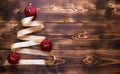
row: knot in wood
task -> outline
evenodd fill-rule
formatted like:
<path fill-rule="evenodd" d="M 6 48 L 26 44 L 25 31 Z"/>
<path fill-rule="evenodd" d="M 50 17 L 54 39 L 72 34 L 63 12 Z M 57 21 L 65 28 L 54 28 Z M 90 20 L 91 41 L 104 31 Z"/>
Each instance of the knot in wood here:
<path fill-rule="evenodd" d="M 11 30 L 12 31 L 8 31 L 5 33 L 1 34 L 1 38 L 5 40 L 13 41 L 15 38 L 15 31 Z"/>
<path fill-rule="evenodd" d="M 64 23 L 71 23 L 75 21 L 71 18 L 67 17 L 64 18 Z"/>
<path fill-rule="evenodd" d="M 83 32 L 79 33 L 79 36 L 82 38 L 87 38 L 87 32 L 85 31 L 81 31 Z"/>
<path fill-rule="evenodd" d="M 95 65 L 93 64 L 97 61 L 95 61 L 95 57 L 93 56 L 87 56 L 83 58 L 83 63 L 87 65 Z"/>
<path fill-rule="evenodd" d="M 82 31 L 78 33 L 77 33 L 71 37 L 76 40 L 82 39 L 84 39 L 88 38 L 87 33 L 86 31 Z"/>

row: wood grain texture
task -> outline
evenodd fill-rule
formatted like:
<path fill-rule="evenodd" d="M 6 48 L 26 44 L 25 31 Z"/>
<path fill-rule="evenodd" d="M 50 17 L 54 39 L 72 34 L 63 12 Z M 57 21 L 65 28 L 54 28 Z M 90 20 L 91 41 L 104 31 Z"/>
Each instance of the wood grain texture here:
<path fill-rule="evenodd" d="M 100 21 L 104 20 L 103 21 L 107 19 L 116 21 L 118 19 L 119 19 L 120 14 L 119 13 L 119 7 L 120 9 L 119 5 L 114 2 L 113 1 L 112 5 L 110 0 L 99 0 L 101 1 L 97 0 L 73 0 L 75 1 L 71 0 L 64 0 L 66 1 L 62 0 L 58 1 L 54 0 L 30 0 L 32 1 L 26 0 L 19 0 L 15 1 L 9 0 L 3 0 L 5 1 L 1 1 L 1 8 L 0 6 L 1 10 L 0 14 L 1 16 L 1 20 L 21 20 L 24 16 L 24 8 L 30 3 L 31 3 L 37 7 L 37 14 L 38 12 L 37 17 L 38 17 L 40 21 L 47 22 L 73 22 L 90 21 L 97 21 L 102 20 Z M 115 20 L 113 19 L 116 19 L 116 20 Z"/>
<path fill-rule="evenodd" d="M 87 23 L 44 23 L 45 27 L 46 28 L 42 31 L 39 31 L 33 34 L 37 35 L 41 35 L 46 36 L 53 41 L 54 45 L 54 49 L 85 49 L 115 49 L 119 49 L 120 39 L 120 31 L 118 22 L 117 24 L 109 23 L 110 24 L 105 23 L 96 22 L 98 23 L 96 23 L 91 22 Z M 0 47 L 3 48 L 9 49 L 11 44 L 14 42 L 18 42 L 18 40 L 16 38 L 16 32 L 20 30 L 21 29 L 20 25 L 19 27 L 20 23 L 12 22 L 11 23 L 9 22 L 3 22 L 1 23 L 5 25 L 5 27 L 1 27 L 0 34 L 1 41 L 0 44 L 1 45 Z M 13 26 L 10 25 L 12 25 L 13 23 Z M 5 41 L 7 42 L 4 42 Z"/>
<path fill-rule="evenodd" d="M 119 55 L 120 57 L 120 51 L 118 50 L 108 50 L 110 51 L 106 50 L 74 50 L 70 49 L 72 50 L 57 50 L 51 51 L 56 55 L 58 59 L 64 59 L 66 63 L 54 66 L 47 66 L 49 67 L 43 66 L 31 66 L 31 68 L 28 67 L 30 66 L 5 66 L 0 67 L 1 69 L 1 74 L 7 73 L 14 74 L 15 72 L 20 73 L 18 72 L 25 73 L 28 71 L 30 71 L 27 73 L 33 72 L 31 73 L 50 74 L 48 73 L 53 74 L 59 74 L 57 73 L 66 74 L 80 74 L 78 73 L 87 74 L 104 74 L 108 73 L 113 74 L 119 74 L 119 69 L 120 59 Z M 40 58 L 40 56 L 26 55 L 20 54 L 21 58 Z M 5 55 L 0 56 L 2 57 L 6 57 L 8 55 L 6 54 L 10 52 L 11 51 L 5 50 L 1 50 L 0 55 L 1 53 Z M 6 58 L 2 59 L 5 60 L 5 59 Z"/>
<path fill-rule="evenodd" d="M 1 0 L 0 3 L 0 10 L 1 8 L 0 15 L 0 74 L 27 74 L 25 73 L 32 74 L 120 74 L 120 50 L 119 52 L 120 46 L 120 1 L 118 0 L 58 0 L 7 0 Z M 10 48 L 11 44 L 15 42 L 19 42 L 19 41 L 16 37 L 16 32 L 24 28 L 22 27 L 21 26 L 21 19 L 25 18 L 24 12 L 24 8 L 30 3 L 32 3 L 37 9 L 37 17 L 34 19 L 43 22 L 45 27 L 44 30 L 34 33 L 32 34 L 38 35 L 42 35 L 46 36 L 53 41 L 53 48 L 54 50 L 52 51 L 56 56 L 59 59 L 64 59 L 66 63 L 54 66 L 36 66 L 38 65 L 30 66 L 2 66 L 1 64 L 5 61 L 7 56 L 10 52 Z M 21 59 L 22 58 L 45 58 L 47 57 L 28 55 L 24 54 L 20 54 Z M 39 46 L 33 46 L 35 47 L 30 47 L 33 48 L 39 48 Z"/>

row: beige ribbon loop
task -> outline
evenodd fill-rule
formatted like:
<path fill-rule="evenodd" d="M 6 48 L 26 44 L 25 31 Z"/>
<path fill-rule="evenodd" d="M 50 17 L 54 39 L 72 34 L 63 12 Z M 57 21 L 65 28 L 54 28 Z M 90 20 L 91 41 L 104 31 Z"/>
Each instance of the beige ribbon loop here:
<path fill-rule="evenodd" d="M 56 60 L 56 58 L 53 54 L 49 53 L 49 56 L 53 57 L 52 58 L 52 60 L 48 60 L 40 59 L 33 59 L 35 60 L 31 59 L 20 59 L 22 60 L 18 61 L 20 62 L 15 65 L 57 65 L 55 64 L 54 64 Z M 12 64 L 8 63 L 7 59 L 4 64 L 5 65 L 10 65 Z"/>
<path fill-rule="evenodd" d="M 41 41 L 45 39 L 45 36 L 41 36 L 27 35 L 28 34 L 41 30 L 44 28 L 44 25 L 38 21 L 33 21 L 31 20 L 35 17 L 31 16 L 32 17 L 27 17 L 23 19 L 22 20 L 22 26 L 25 27 L 31 27 L 29 28 L 23 29 L 17 32 L 17 38 L 21 40 L 25 40 L 27 41 L 15 43 L 11 45 L 11 50 L 14 51 L 15 51 L 15 49 L 26 47 L 32 46 L 40 44 Z"/>

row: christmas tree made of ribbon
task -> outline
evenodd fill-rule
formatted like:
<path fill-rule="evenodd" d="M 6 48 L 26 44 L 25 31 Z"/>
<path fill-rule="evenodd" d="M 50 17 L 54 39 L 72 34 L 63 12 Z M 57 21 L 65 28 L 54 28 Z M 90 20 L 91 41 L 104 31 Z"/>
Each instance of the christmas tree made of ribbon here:
<path fill-rule="evenodd" d="M 54 63 L 56 59 L 56 57 L 51 53 L 50 52 L 52 49 L 52 44 L 50 40 L 47 40 L 45 36 L 42 36 L 30 35 L 31 33 L 42 30 L 44 27 L 43 23 L 42 23 L 38 21 L 33 21 L 34 17 L 35 19 L 36 13 L 36 8 L 30 4 L 31 5 L 28 5 L 25 9 L 25 13 L 26 17 L 22 19 L 22 21 L 21 22 L 23 27 L 25 27 L 25 28 L 17 32 L 17 37 L 19 40 L 23 40 L 23 42 L 17 42 L 11 45 L 11 52 L 8 56 L 6 61 L 5 61 L 4 65 L 13 65 L 11 64 L 20 65 L 48 65 L 48 64 L 50 65 Z M 53 58 L 52 60 L 47 60 L 47 61 L 43 59 L 20 59 L 19 55 L 17 54 L 19 53 L 23 54 L 38 55 L 45 56 L 49 56 Z M 28 48 L 31 46 L 35 46 L 36 45 L 41 45 L 39 46 L 43 49 L 41 50 Z"/>

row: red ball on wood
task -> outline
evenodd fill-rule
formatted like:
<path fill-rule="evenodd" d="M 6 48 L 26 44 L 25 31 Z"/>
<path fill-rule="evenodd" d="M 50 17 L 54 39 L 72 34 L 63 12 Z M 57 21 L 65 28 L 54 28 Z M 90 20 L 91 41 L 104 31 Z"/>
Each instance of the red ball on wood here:
<path fill-rule="evenodd" d="M 26 16 L 27 17 L 32 16 L 36 16 L 36 10 L 35 6 L 34 6 L 30 4 L 30 5 L 27 6 L 24 11 Z"/>
<path fill-rule="evenodd" d="M 50 52 L 52 49 L 52 42 L 50 40 L 47 39 L 43 40 L 40 44 L 40 46 L 41 50 Z"/>
<path fill-rule="evenodd" d="M 8 55 L 7 59 L 10 64 L 17 64 L 19 62 L 19 58 L 20 59 L 18 54 L 14 52 L 13 52 L 9 54 Z"/>

